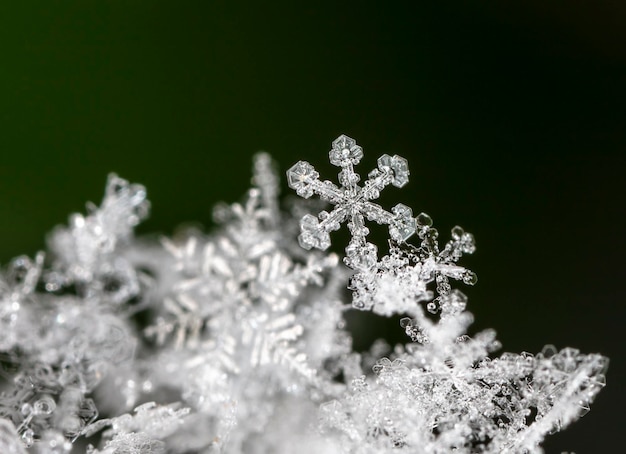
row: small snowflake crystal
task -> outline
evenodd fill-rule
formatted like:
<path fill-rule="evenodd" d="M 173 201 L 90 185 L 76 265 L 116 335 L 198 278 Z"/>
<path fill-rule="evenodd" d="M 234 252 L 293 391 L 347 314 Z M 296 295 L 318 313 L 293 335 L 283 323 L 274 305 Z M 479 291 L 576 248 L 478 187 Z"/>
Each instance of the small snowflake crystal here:
<path fill-rule="evenodd" d="M 0 274 L 0 453 L 68 454 L 85 445 L 89 454 L 200 453 L 368 454 L 379 453 L 539 453 L 545 435 L 564 428 L 587 412 L 597 393 L 603 388 L 608 360 L 604 356 L 548 346 L 535 356 L 527 353 L 492 355 L 500 346 L 493 329 L 467 335 L 474 316 L 467 310 L 467 297 L 453 283 L 476 284 L 477 276 L 457 262 L 475 251 L 474 237 L 456 225 L 449 241 L 442 243 L 430 217 L 400 202 L 388 211 L 373 202 L 387 185 L 406 186 L 409 173 L 406 159 L 384 154 L 362 185 L 354 167 L 363 158 L 363 149 L 344 134 L 331 143 L 330 162 L 339 167 L 338 185 L 322 180 L 311 165 L 301 160 L 287 171 L 287 182 L 303 199 L 317 195 L 334 208 L 314 215 L 305 211 L 313 205 L 294 203 L 290 212 L 282 211 L 278 197 L 280 184 L 271 159 L 265 152 L 255 156 L 253 186 L 240 203 L 218 205 L 213 213 L 220 228 L 208 235 L 193 228 L 159 241 L 134 238 L 133 227 L 148 214 L 145 188 L 111 174 L 101 206 L 88 205 L 88 213 L 72 215 L 68 227 L 58 227 L 49 238 L 47 254 L 17 257 Z M 407 334 L 406 343 L 391 348 L 379 339 L 366 354 L 354 351 L 343 314 L 353 308 L 399 319 L 399 329 Z M 389 251 L 379 259 L 377 246 L 367 240 L 366 220 L 389 226 Z M 336 254 L 323 252 L 331 246 L 330 234 L 346 222 L 351 235 L 342 267 Z M 352 290 L 352 304 L 345 302 L 345 284 Z"/>

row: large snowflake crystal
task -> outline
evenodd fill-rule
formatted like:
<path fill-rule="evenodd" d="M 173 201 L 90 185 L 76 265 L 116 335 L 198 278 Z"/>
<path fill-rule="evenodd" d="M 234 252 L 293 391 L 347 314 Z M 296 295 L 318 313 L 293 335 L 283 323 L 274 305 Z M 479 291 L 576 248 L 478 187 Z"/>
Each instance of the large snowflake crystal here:
<path fill-rule="evenodd" d="M 346 249 L 345 263 L 352 268 L 362 270 L 372 268 L 377 260 L 377 247 L 365 240 L 369 230 L 365 225 L 365 219 L 388 225 L 391 238 L 399 242 L 403 242 L 416 232 L 416 223 L 410 208 L 402 204 L 397 204 L 390 212 L 371 201 L 378 198 L 381 190 L 390 184 L 400 188 L 408 182 L 409 171 L 406 159 L 396 155 L 392 157 L 385 154 L 378 159 L 378 168 L 369 173 L 368 179 L 361 188 L 358 184 L 361 178 L 354 170 L 353 166 L 359 163 L 364 154 L 354 140 L 344 134 L 332 142 L 332 148 L 329 153 L 330 163 L 342 168 L 338 176 L 341 188 L 328 181 L 320 182 L 318 172 L 307 161 L 299 161 L 287 171 L 288 184 L 302 197 L 308 198 L 315 194 L 336 206 L 331 212 L 323 211 L 316 217 L 312 215 L 305 215 L 300 222 L 301 232 L 298 242 L 306 249 L 316 248 L 324 250 L 330 246 L 330 232 L 338 230 L 341 224 L 347 221 L 352 238 Z"/>

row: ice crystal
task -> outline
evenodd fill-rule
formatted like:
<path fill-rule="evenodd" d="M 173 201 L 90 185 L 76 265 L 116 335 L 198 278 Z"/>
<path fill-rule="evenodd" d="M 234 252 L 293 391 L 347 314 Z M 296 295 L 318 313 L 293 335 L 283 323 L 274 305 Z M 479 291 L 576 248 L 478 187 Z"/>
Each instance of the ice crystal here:
<path fill-rule="evenodd" d="M 388 184 L 401 188 L 409 182 L 407 160 L 384 154 L 361 187 L 354 167 L 363 157 L 363 149 L 345 135 L 332 142 L 329 162 L 341 168 L 338 185 L 322 180 L 311 165 L 301 160 L 287 171 L 287 184 L 305 199 L 316 194 L 334 207 L 315 216 L 305 211 L 313 206 L 293 204 L 290 212 L 282 210 L 278 199 L 280 182 L 271 158 L 265 152 L 254 157 L 253 187 L 240 203 L 215 207 L 215 219 L 221 227 L 209 234 L 191 229 L 157 242 L 134 237 L 132 228 L 148 214 L 145 189 L 111 174 L 101 206 L 89 204 L 87 215 L 73 215 L 67 227 L 58 227 L 49 238 L 49 252 L 15 258 L 0 275 L 0 363 L 3 380 L 0 389 L 0 452 L 11 454 L 77 452 L 78 439 L 90 454 L 222 452 L 229 453 L 383 453 L 387 452 L 460 453 L 540 452 L 545 435 L 562 429 L 588 411 L 590 404 L 603 385 L 607 358 L 549 346 L 535 356 L 526 353 L 493 355 L 500 346 L 493 329 L 467 335 L 474 317 L 467 310 L 467 296 L 451 286 L 457 281 L 473 286 L 477 276 L 457 262 L 475 250 L 474 237 L 457 226 L 442 247 L 431 217 L 398 203 L 388 211 L 373 202 Z M 399 329 L 407 333 L 407 342 L 392 349 L 377 341 L 367 353 L 354 352 L 343 314 L 352 308 L 399 319 Z M 366 220 L 389 226 L 389 251 L 379 259 L 377 247 L 367 240 Z M 346 222 L 351 235 L 342 267 L 336 254 L 324 252 L 330 245 L 330 233 Z M 346 284 L 352 291 L 351 305 L 343 298 Z"/>
<path fill-rule="evenodd" d="M 288 184 L 301 196 L 307 198 L 315 194 L 336 206 L 331 212 L 323 211 L 316 216 L 306 215 L 301 219 L 300 224 L 302 232 L 299 237 L 300 245 L 306 249 L 316 248 L 324 250 L 331 246 L 329 232 L 339 229 L 341 223 L 347 221 L 352 238 L 346 249 L 345 264 L 355 269 L 370 269 L 376 261 L 376 246 L 366 241 L 366 237 L 369 231 L 365 224 L 365 219 L 388 225 L 391 238 L 397 241 L 404 241 L 416 232 L 416 224 L 410 208 L 402 204 L 396 204 L 390 213 L 371 200 L 378 199 L 381 190 L 390 184 L 402 188 L 408 181 L 409 170 L 406 159 L 396 156 L 383 155 L 378 160 L 378 168 L 369 173 L 368 178 L 363 187 L 358 186 L 360 177 L 352 167 L 360 162 L 363 152 L 353 139 L 343 135 L 333 141 L 329 155 L 331 164 L 342 167 L 338 176 L 341 188 L 328 181 L 319 181 L 319 175 L 307 161 L 299 161 L 287 171 Z"/>

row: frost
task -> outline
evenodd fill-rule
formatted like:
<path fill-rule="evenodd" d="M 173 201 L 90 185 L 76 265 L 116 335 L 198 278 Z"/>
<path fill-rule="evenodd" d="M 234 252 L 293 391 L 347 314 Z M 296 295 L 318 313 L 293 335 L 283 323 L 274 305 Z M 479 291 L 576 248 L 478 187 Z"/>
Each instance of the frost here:
<path fill-rule="evenodd" d="M 92 204 L 87 205 L 88 215 L 76 214 L 70 217 L 69 227 L 56 229 L 50 238 L 50 249 L 56 253 L 57 265 L 66 271 L 66 278 L 79 282 L 90 281 L 99 273 L 115 273 L 115 267 L 110 263 L 115 260 L 105 260 L 121 245 L 130 241 L 133 227 L 148 215 L 149 205 L 146 199 L 146 192 L 143 186 L 129 183 L 112 173 L 108 179 L 104 200 L 99 208 Z M 54 282 L 49 282 L 52 286 L 60 284 Z"/>
<path fill-rule="evenodd" d="M 144 187 L 110 175 L 101 206 L 88 205 L 87 214 L 73 214 L 67 227 L 59 227 L 49 236 L 47 253 L 16 257 L 0 274 L 0 451 L 10 454 L 75 452 L 78 439 L 90 454 L 189 453 L 383 453 L 387 452 L 462 453 L 541 452 L 542 439 L 583 416 L 604 384 L 608 360 L 600 355 L 547 346 L 540 354 L 493 354 L 501 347 L 494 330 L 468 334 L 474 316 L 467 310 L 468 298 L 453 284 L 474 285 L 478 277 L 458 262 L 475 251 L 474 237 L 457 225 L 443 243 L 429 216 L 399 202 L 388 211 L 374 202 L 386 186 L 405 187 L 409 173 L 406 159 L 383 154 L 363 185 L 354 169 L 364 154 L 353 139 L 342 135 L 331 144 L 330 162 L 340 168 L 339 185 L 320 180 L 317 170 L 302 160 L 287 170 L 287 184 L 305 199 L 316 195 L 334 207 L 328 212 L 314 204 L 294 202 L 286 212 L 279 203 L 280 180 L 270 156 L 263 152 L 254 158 L 253 186 L 239 203 L 218 205 L 213 214 L 220 228 L 210 233 L 189 229 L 156 241 L 134 237 L 133 227 L 147 216 L 149 205 Z M 343 315 L 354 308 L 397 319 L 407 343 L 392 347 L 379 340 L 364 354 L 356 353 Z M 379 258 L 379 247 L 368 241 L 367 220 L 389 226 L 389 250 Z M 345 222 L 351 234 L 342 267 L 337 254 L 328 252 L 331 234 Z M 346 286 L 352 291 L 351 301 L 345 301 Z"/>
<path fill-rule="evenodd" d="M 111 426 L 102 434 L 107 439 L 102 451 L 91 449 L 87 452 L 91 454 L 115 454 L 121 452 L 132 454 L 151 453 L 165 453 L 165 443 L 161 440 L 173 434 L 184 422 L 183 418 L 189 413 L 189 408 L 177 409 L 177 405 L 158 406 L 153 402 L 147 402 L 135 408 L 133 414 L 126 414 L 109 419 L 103 419 L 83 430 L 86 436 L 99 431 L 104 427 Z"/>
<path fill-rule="evenodd" d="M 0 445 L 6 454 L 25 454 L 26 451 L 22 442 L 19 438 L 16 430 L 12 423 L 7 419 L 0 419 Z"/>

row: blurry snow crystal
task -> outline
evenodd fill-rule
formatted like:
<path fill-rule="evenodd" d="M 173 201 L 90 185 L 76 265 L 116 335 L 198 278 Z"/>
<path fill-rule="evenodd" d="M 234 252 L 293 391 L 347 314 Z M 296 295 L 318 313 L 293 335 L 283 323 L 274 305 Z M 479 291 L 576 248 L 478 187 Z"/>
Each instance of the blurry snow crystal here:
<path fill-rule="evenodd" d="M 584 414 L 604 384 L 608 360 L 604 356 L 548 346 L 539 354 L 493 354 L 500 346 L 493 329 L 467 335 L 474 316 L 467 310 L 467 297 L 453 284 L 474 285 L 478 277 L 457 262 L 475 251 L 474 237 L 457 225 L 443 242 L 430 217 L 401 203 L 387 209 L 375 202 L 387 186 L 404 187 L 409 181 L 408 161 L 397 155 L 380 155 L 376 167 L 362 179 L 355 169 L 364 153 L 355 140 L 343 135 L 331 143 L 330 162 L 340 168 L 336 183 L 324 180 L 310 163 L 301 160 L 287 170 L 287 185 L 305 200 L 317 195 L 327 206 L 297 200 L 284 210 L 279 202 L 280 179 L 268 154 L 255 156 L 253 186 L 240 203 L 218 206 L 214 213 L 220 228 L 207 234 L 194 229 L 159 241 L 133 237 L 133 229 L 150 211 L 144 188 L 111 174 L 101 206 L 89 204 L 86 215 L 73 214 L 67 227 L 57 227 L 49 237 L 48 252 L 16 258 L 0 273 L 0 452 L 10 454 L 87 452 L 92 454 L 189 453 L 449 453 L 539 453 L 544 436 L 564 428 Z M 368 352 L 355 352 L 343 315 L 353 309 L 395 318 L 407 341 L 385 354 L 376 342 Z M 345 223 L 350 235 L 342 262 L 330 249 L 331 235 Z M 388 226 L 389 245 L 376 245 L 368 240 L 369 222 Z M 352 291 L 351 301 L 345 301 L 345 287 Z"/>

